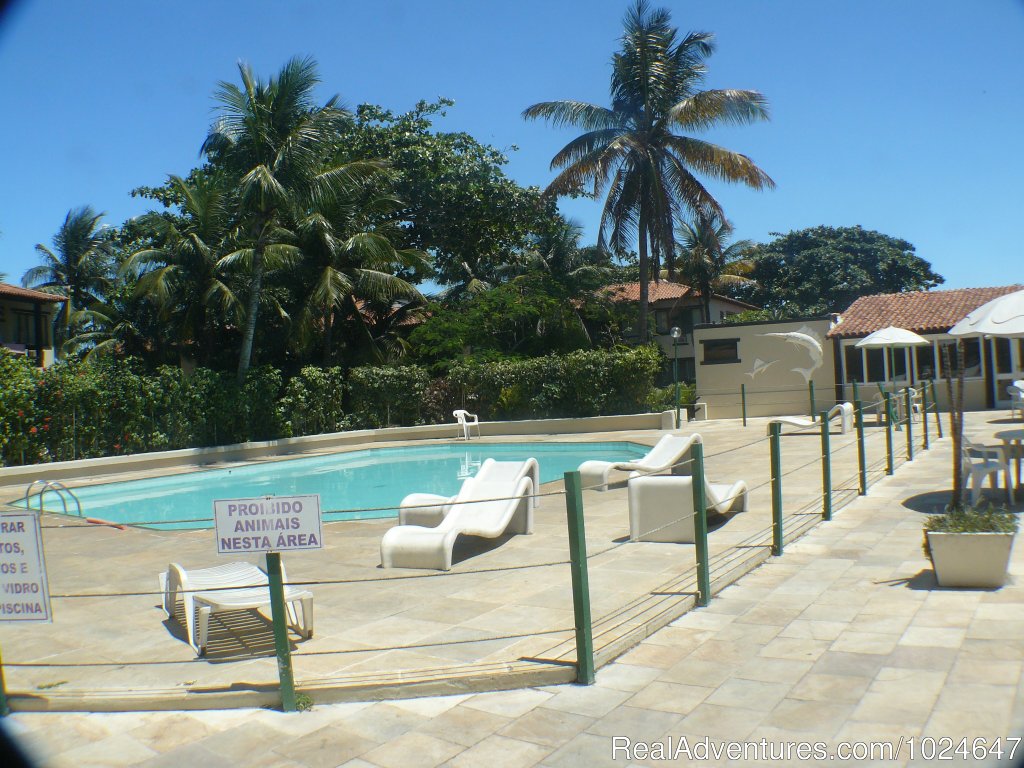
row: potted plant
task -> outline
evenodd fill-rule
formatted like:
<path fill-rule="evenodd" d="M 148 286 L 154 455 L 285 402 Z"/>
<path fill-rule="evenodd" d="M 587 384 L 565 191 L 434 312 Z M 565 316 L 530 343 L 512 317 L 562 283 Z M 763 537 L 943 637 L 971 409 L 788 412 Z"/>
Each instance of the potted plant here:
<path fill-rule="evenodd" d="M 939 586 L 966 588 L 999 588 L 1005 584 L 1014 535 L 1018 526 L 1017 517 L 1005 509 L 989 504 L 985 506 L 971 507 L 961 506 L 948 508 L 946 513 L 931 516 L 925 524 L 924 552 L 931 560 Z"/>

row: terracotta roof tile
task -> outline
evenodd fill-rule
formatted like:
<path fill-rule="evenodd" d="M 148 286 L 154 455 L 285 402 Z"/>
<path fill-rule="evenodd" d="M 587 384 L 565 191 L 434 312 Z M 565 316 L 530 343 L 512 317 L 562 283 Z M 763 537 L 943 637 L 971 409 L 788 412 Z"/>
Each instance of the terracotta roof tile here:
<path fill-rule="evenodd" d="M 858 298 L 841 316 L 841 322 L 828 333 L 828 337 L 839 338 L 861 337 L 891 325 L 920 333 L 941 333 L 946 331 L 973 310 L 993 299 L 1006 294 L 1021 290 L 1024 286 L 1012 285 L 998 287 L 972 288 L 938 291 L 925 291 L 875 295 Z"/>
<path fill-rule="evenodd" d="M 24 288 L 0 282 L 0 296 L 4 296 L 38 302 L 63 302 L 67 297 Z"/>
<path fill-rule="evenodd" d="M 666 300 L 678 300 L 686 298 L 699 299 L 700 293 L 689 285 L 662 280 L 658 282 L 649 282 L 648 287 L 648 299 L 649 303 Z M 605 286 L 602 290 L 615 302 L 638 302 L 640 298 L 640 282 L 631 282 Z M 729 302 L 738 306 L 757 310 L 757 307 L 729 297 L 713 294 L 716 299 Z"/>

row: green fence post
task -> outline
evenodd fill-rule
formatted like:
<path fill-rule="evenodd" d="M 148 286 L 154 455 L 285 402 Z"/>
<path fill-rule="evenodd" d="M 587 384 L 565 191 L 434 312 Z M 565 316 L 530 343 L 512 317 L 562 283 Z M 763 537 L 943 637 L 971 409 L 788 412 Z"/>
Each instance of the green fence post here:
<path fill-rule="evenodd" d="M 284 712 L 297 712 L 293 672 L 288 635 L 287 618 L 280 553 L 274 552 L 266 552 L 266 562 L 270 596 L 272 620 L 279 675 L 282 706 Z"/>
<path fill-rule="evenodd" d="M 887 453 L 886 464 L 886 474 L 891 476 L 894 472 L 893 445 L 893 421 L 892 400 L 891 393 L 885 391 L 884 400 L 884 405 L 887 416 L 885 425 L 886 431 L 886 449 Z"/>
<path fill-rule="evenodd" d="M 923 450 L 929 450 L 929 434 L 928 421 L 929 403 L 927 382 L 921 387 L 922 405 L 922 416 L 923 438 Z"/>
<path fill-rule="evenodd" d="M 931 380 L 932 399 L 935 406 L 935 414 L 938 438 L 939 439 L 943 439 L 943 433 L 940 410 L 939 411 L 938 401 L 934 379 Z"/>
<path fill-rule="evenodd" d="M 709 604 L 711 595 L 709 565 L 707 517 L 707 506 L 705 490 L 705 478 L 702 442 L 695 442 L 691 448 L 692 470 L 692 489 L 694 513 L 696 562 L 698 591 L 697 605 L 704 608 Z"/>
<path fill-rule="evenodd" d="M 867 482 L 866 459 L 863 414 L 861 402 L 857 399 L 854 404 L 855 412 L 855 422 L 857 434 L 858 458 L 859 484 L 859 494 L 863 496 L 867 494 Z"/>
<path fill-rule="evenodd" d="M 824 520 L 832 520 L 832 492 L 830 438 L 829 421 L 827 411 L 822 411 L 821 416 L 822 479 L 822 485 L 823 501 L 822 516 Z"/>
<path fill-rule="evenodd" d="M 813 379 L 808 381 L 809 398 L 810 408 L 809 415 L 812 421 L 815 417 L 816 412 L 815 399 L 815 392 Z"/>
<path fill-rule="evenodd" d="M 741 382 L 741 394 L 742 412 L 743 426 L 746 427 L 747 425 L 747 414 L 746 397 L 745 384 Z"/>
<path fill-rule="evenodd" d="M 6 692 L 2 661 L 2 653 L 0 653 L 0 717 L 6 717 L 10 712 Z"/>
<path fill-rule="evenodd" d="M 587 562 L 581 479 L 578 470 L 564 473 L 565 484 L 571 572 L 577 655 L 577 683 L 592 685 L 595 680 L 595 668 Z"/>
<path fill-rule="evenodd" d="M 906 418 L 906 432 L 907 462 L 913 461 L 913 414 L 912 409 L 913 405 L 911 393 L 908 386 L 904 395 L 904 403 Z"/>
<path fill-rule="evenodd" d="M 854 403 L 859 401 L 858 382 L 854 379 L 852 382 L 852 389 L 853 395 L 852 399 Z"/>
<path fill-rule="evenodd" d="M 773 421 L 770 425 L 770 456 L 773 524 L 772 525 L 773 536 L 772 555 L 779 556 L 783 554 L 783 532 L 781 450 L 781 424 Z"/>

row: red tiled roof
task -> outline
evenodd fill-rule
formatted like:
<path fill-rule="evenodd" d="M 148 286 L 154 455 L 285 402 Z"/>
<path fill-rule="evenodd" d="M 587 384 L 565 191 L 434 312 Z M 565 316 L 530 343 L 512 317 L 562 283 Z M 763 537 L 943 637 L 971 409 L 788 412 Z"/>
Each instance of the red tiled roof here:
<path fill-rule="evenodd" d="M 847 338 L 864 336 L 891 325 L 920 333 L 941 333 L 946 331 L 975 309 L 993 299 L 1023 289 L 1021 285 L 973 288 L 939 291 L 924 291 L 866 296 L 858 299 L 841 315 L 841 322 L 826 335 L 832 338 Z"/>
<path fill-rule="evenodd" d="M 20 287 L 0 282 L 0 296 L 4 296 L 36 302 L 53 302 L 57 303 L 65 301 L 66 297 L 25 288 Z"/>
<path fill-rule="evenodd" d="M 696 301 L 700 299 L 700 293 L 689 285 L 662 280 L 658 282 L 649 282 L 648 287 L 648 301 L 652 304 L 658 301 L 671 300 L 679 300 L 690 297 Z M 608 285 L 601 289 L 614 302 L 639 302 L 641 282 L 632 282 Z M 752 309 L 757 309 L 757 307 L 729 297 L 713 294 L 716 299 L 734 304 L 741 307 Z"/>

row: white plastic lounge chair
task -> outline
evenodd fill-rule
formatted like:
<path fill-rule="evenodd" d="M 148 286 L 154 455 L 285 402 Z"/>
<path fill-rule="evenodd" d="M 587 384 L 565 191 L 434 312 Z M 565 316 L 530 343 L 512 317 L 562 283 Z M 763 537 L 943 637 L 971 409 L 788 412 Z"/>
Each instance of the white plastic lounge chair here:
<path fill-rule="evenodd" d="M 536 459 L 530 458 L 524 461 L 497 461 L 489 457 L 481 465 L 476 475 L 465 480 L 458 494 L 451 496 L 423 493 L 408 494 L 401 502 L 399 508 L 399 524 L 404 525 L 413 525 L 433 527 L 439 524 L 450 511 L 456 502 L 470 496 L 474 483 L 483 482 L 508 483 L 514 487 L 522 477 L 530 477 L 533 482 L 534 494 L 538 492 L 540 485 L 539 465 Z M 536 509 L 538 502 L 534 495 L 530 499 L 531 508 Z"/>
<path fill-rule="evenodd" d="M 986 478 L 990 478 L 992 490 L 997 489 L 999 473 L 1003 471 L 1010 504 L 1014 505 L 1014 489 L 1011 474 L 1009 453 L 1001 446 L 987 446 L 974 443 L 965 437 L 963 441 L 962 456 L 962 471 L 965 482 L 969 479 L 971 486 L 971 504 L 976 505 L 981 493 L 982 486 Z"/>
<path fill-rule="evenodd" d="M 632 478 L 628 482 L 628 500 L 631 541 L 682 543 L 693 543 L 695 539 L 694 512 L 692 490 L 692 477 L 652 476 Z M 748 490 L 745 482 L 739 481 L 732 484 L 714 484 L 705 480 L 705 494 L 708 508 L 723 514 L 738 505 L 743 512 L 748 511 Z"/>
<path fill-rule="evenodd" d="M 480 437 L 480 427 L 478 415 L 470 413 L 463 409 L 458 409 L 453 411 L 453 415 L 456 419 L 461 431 L 463 438 L 468 441 L 471 437 L 471 427 L 476 426 L 477 432 L 477 436 Z"/>
<path fill-rule="evenodd" d="M 631 473 L 630 477 L 649 474 L 661 474 L 671 471 L 671 474 L 683 476 L 692 474 L 688 460 L 691 446 L 702 440 L 699 434 L 684 436 L 667 434 L 662 436 L 658 443 L 643 457 L 633 462 L 612 462 L 597 460 L 584 461 L 578 468 L 581 476 L 581 484 L 584 489 L 607 490 L 611 473 L 615 471 Z"/>
<path fill-rule="evenodd" d="M 854 423 L 854 408 L 851 402 L 837 403 L 826 413 L 830 422 L 838 416 L 841 432 L 845 434 L 853 429 Z M 779 423 L 785 426 L 792 426 L 805 428 L 814 426 L 819 423 L 807 418 L 792 416 L 781 416 L 770 419 L 767 430 L 770 434 L 770 424 Z"/>
<path fill-rule="evenodd" d="M 1011 417 L 1012 419 L 1018 410 L 1024 419 L 1024 381 L 1019 380 L 1007 386 L 1006 390 L 1010 400 Z"/>
<path fill-rule="evenodd" d="M 201 656 L 206 650 L 209 614 L 222 611 L 269 607 L 270 603 L 267 573 L 249 562 L 234 562 L 210 568 L 187 570 L 177 563 L 170 563 L 167 571 L 158 575 L 163 598 L 163 607 L 169 617 L 173 618 L 179 595 L 183 603 L 188 642 Z M 285 586 L 285 597 L 289 626 L 308 639 L 313 632 L 312 592 L 295 587 Z M 282 579 L 288 580 L 282 563 Z M 196 607 L 200 608 L 198 625 L 196 619 Z"/>
<path fill-rule="evenodd" d="M 457 537 L 462 534 L 492 538 L 497 538 L 507 531 L 514 534 L 528 534 L 532 532 L 533 516 L 531 497 L 535 492 L 532 476 L 527 474 L 514 483 L 507 481 L 481 481 L 474 478 L 464 497 L 460 494 L 459 500 L 437 526 L 432 528 L 415 525 L 399 525 L 386 532 L 381 542 L 381 561 L 384 568 L 422 568 L 448 571 L 451 567 L 453 548 Z"/>

